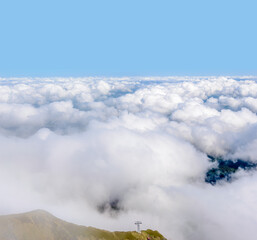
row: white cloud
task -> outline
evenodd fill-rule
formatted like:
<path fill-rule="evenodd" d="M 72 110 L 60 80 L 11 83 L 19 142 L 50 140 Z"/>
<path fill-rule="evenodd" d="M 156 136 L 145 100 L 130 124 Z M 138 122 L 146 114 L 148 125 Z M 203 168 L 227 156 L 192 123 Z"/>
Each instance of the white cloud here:
<path fill-rule="evenodd" d="M 113 78 L 29 79 L 1 79 L 0 87 L 0 214 L 31 210 L 37 208 L 43 208 L 68 220 L 87 225 L 117 230 L 134 228 L 133 221 L 140 217 L 146 227 L 159 229 L 171 239 L 183 240 L 216 239 L 255 239 L 257 217 L 255 184 L 257 180 L 256 173 L 239 171 L 235 176 L 236 180 L 231 183 L 221 182 L 214 187 L 204 182 L 205 173 L 212 165 L 207 158 L 207 154 L 256 162 L 257 146 L 256 136 L 257 126 L 256 108 L 257 96 L 257 80 L 247 78 L 235 79 L 227 77 L 211 78 L 169 77 L 141 78 L 140 77 L 117 79 Z M 117 200 L 121 211 L 117 214 L 100 213 L 98 210 L 101 206 L 108 209 L 108 203 Z"/>

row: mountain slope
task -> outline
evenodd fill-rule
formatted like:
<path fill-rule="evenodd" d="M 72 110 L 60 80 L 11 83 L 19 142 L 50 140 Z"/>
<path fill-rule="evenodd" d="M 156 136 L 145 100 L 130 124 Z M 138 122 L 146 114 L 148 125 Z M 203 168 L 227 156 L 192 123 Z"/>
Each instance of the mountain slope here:
<path fill-rule="evenodd" d="M 81 226 L 66 222 L 62 220 L 55 217 L 47 212 L 40 210 L 36 210 L 28 213 L 0 216 L 0 239 L 3 240 L 95 240 L 99 239 L 104 240 L 117 240 L 126 239 L 130 240 L 137 239 L 147 239 L 147 235 L 153 240 L 160 240 L 165 239 L 159 232 L 150 230 L 142 231 L 142 233 L 132 232 L 111 232 L 90 227 Z"/>

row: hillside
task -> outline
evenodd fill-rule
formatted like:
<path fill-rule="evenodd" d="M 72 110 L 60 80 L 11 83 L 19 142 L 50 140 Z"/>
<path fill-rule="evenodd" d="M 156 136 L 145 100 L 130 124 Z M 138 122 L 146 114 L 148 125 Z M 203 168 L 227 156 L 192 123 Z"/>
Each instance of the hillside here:
<path fill-rule="evenodd" d="M 64 221 L 55 217 L 49 213 L 41 210 L 37 210 L 27 213 L 10 215 L 0 216 L 0 239 L 3 240 L 72 240 L 122 240 L 131 240 L 136 239 L 145 240 L 149 236 L 151 240 L 159 240 L 166 239 L 157 231 L 147 230 L 142 232 L 141 234 L 136 232 L 111 232 L 94 228 L 77 225 L 70 223 Z"/>

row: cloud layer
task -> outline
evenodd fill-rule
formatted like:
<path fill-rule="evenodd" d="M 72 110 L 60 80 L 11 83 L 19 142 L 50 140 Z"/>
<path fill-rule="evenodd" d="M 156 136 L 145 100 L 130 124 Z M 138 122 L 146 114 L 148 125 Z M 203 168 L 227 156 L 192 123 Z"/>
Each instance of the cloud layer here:
<path fill-rule="evenodd" d="M 234 182 L 230 183 L 224 181 L 214 186 L 204 183 L 205 173 L 214 165 L 208 161 L 207 155 L 229 159 L 240 159 L 257 163 L 257 78 L 249 77 L 236 78 L 226 77 L 194 77 L 170 77 L 140 78 L 117 78 L 24 79 L 0 79 L 0 214 L 25 211 L 38 208 L 43 208 L 69 221 L 113 230 L 134 229 L 133 222 L 138 219 L 143 221 L 144 228 L 157 228 L 170 239 L 182 240 L 229 239 L 255 239 L 257 218 L 257 193 L 256 188 L 257 176 L 255 172 L 246 172 L 242 170 L 236 173 Z"/>

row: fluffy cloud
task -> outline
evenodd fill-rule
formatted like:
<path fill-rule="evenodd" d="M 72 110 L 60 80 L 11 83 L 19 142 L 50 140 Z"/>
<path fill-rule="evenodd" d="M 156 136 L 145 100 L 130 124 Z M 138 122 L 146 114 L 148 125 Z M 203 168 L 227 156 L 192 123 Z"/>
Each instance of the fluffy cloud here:
<path fill-rule="evenodd" d="M 133 221 L 139 219 L 143 221 L 144 227 L 157 228 L 171 239 L 183 240 L 216 239 L 255 239 L 256 232 L 257 212 L 255 204 L 257 197 L 255 187 L 257 179 L 255 171 L 238 171 L 233 182 L 221 182 L 214 186 L 205 183 L 205 174 L 214 163 L 209 163 L 207 155 L 233 160 L 238 158 L 248 161 L 257 162 L 257 115 L 257 84 L 256 79 L 248 77 L 235 79 L 226 77 L 192 78 L 174 77 L 136 78 L 112 78 L 0 79 L 0 213 L 5 214 L 43 208 L 67 220 L 82 224 L 117 230 L 134 228 Z"/>

